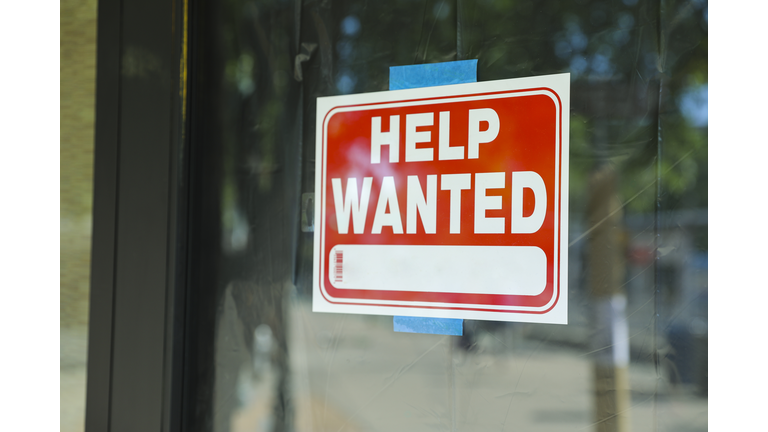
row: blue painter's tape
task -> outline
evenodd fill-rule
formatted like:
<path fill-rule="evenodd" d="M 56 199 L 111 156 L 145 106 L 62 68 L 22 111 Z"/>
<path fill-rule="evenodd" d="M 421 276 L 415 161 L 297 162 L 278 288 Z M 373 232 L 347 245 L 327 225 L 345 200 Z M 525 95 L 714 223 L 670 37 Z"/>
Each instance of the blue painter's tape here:
<path fill-rule="evenodd" d="M 463 61 L 390 67 L 389 89 L 394 90 L 477 82 L 476 74 L 477 66 L 477 59 Z M 463 319 L 433 318 L 394 316 L 393 321 L 394 332 L 403 332 L 463 336 Z"/>
<path fill-rule="evenodd" d="M 434 334 L 463 336 L 463 319 L 437 318 L 407 317 L 405 316 L 394 316 L 393 321 L 394 331 L 400 332 Z"/>
<path fill-rule="evenodd" d="M 391 90 L 407 89 L 465 83 L 472 83 L 477 81 L 476 77 L 477 59 L 469 60 L 440 63 L 400 66 L 396 66 L 390 67 L 389 88 Z"/>

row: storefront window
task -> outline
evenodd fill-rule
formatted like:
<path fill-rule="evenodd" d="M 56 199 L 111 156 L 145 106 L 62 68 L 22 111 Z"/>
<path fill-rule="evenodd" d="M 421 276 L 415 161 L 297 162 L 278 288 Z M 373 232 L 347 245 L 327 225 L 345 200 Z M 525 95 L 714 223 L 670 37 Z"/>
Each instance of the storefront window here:
<path fill-rule="evenodd" d="M 707 147 L 707 2 L 595 1 L 405 1 L 387 2 L 317 1 L 307 2 L 234 0 L 196 4 L 193 10 L 191 137 L 190 267 L 185 370 L 184 430 L 492 430 L 707 431 L 708 256 Z M 317 97 L 389 90 L 389 67 L 476 59 L 478 82 L 570 72 L 570 163 L 568 263 L 568 325 L 464 320 L 462 336 L 394 332 L 392 317 L 312 312 L 312 195 L 315 184 L 315 113 Z"/>

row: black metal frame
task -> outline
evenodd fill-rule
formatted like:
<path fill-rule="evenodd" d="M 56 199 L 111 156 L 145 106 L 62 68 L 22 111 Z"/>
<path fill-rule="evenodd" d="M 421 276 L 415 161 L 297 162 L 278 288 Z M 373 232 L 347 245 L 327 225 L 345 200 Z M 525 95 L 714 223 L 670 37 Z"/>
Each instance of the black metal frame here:
<path fill-rule="evenodd" d="M 186 226 L 186 152 L 187 0 L 100 0 L 98 6 L 97 82 L 95 140 L 93 226 L 86 422 L 86 431 L 170 431 L 179 429 L 181 390 Z"/>

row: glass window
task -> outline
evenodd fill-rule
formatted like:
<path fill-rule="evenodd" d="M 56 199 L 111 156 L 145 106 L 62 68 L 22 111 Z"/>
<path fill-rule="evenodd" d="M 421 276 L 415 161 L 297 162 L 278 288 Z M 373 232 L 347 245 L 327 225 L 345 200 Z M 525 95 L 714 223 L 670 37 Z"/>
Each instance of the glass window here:
<path fill-rule="evenodd" d="M 707 227 L 707 2 L 661 2 L 639 0 L 607 1 L 319 1 L 307 2 L 235 0 L 197 4 L 194 27 L 191 122 L 192 200 L 190 204 L 190 283 L 184 412 L 185 430 L 506 430 L 549 431 L 707 430 Z M 463 336 L 393 332 L 392 316 L 312 313 L 312 194 L 314 190 L 315 113 L 317 97 L 388 90 L 390 66 L 477 59 L 478 82 L 570 72 L 569 325 L 464 321 Z"/>

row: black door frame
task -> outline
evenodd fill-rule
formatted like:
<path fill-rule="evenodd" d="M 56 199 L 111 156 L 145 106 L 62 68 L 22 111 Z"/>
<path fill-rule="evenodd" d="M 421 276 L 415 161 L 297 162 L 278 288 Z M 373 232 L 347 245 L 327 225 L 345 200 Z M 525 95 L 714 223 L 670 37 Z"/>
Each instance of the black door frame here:
<path fill-rule="evenodd" d="M 186 177 L 187 51 L 188 0 L 99 0 L 98 5 L 98 23 L 93 222 L 87 389 L 85 426 L 87 431 L 179 431 L 181 391 L 186 224 Z"/>

